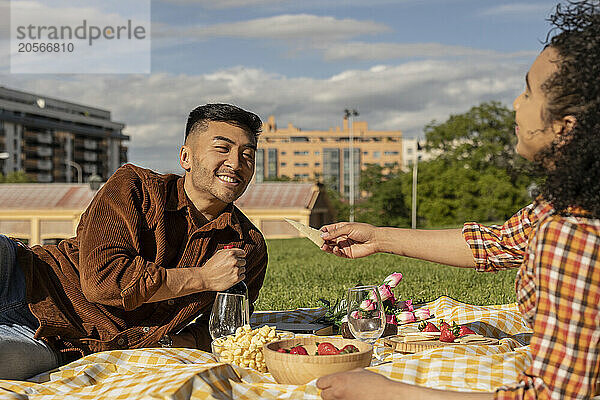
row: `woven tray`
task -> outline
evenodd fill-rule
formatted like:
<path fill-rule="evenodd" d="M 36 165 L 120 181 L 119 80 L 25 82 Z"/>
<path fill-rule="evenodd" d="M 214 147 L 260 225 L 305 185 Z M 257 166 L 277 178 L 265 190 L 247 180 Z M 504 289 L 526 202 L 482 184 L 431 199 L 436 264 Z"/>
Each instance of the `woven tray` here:
<path fill-rule="evenodd" d="M 407 353 L 414 353 L 426 350 L 448 346 L 462 346 L 485 345 L 496 345 L 500 342 L 498 339 L 488 338 L 484 341 L 472 343 L 455 343 L 441 342 L 439 339 L 433 340 L 403 343 L 403 335 L 395 335 L 383 339 L 384 345 L 391 348 L 394 352 Z"/>

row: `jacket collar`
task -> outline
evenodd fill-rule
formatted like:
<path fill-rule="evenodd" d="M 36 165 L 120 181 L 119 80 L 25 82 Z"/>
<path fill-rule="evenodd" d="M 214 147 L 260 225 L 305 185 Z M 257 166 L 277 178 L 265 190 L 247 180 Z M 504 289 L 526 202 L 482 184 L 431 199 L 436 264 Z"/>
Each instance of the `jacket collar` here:
<path fill-rule="evenodd" d="M 185 177 L 181 176 L 177 179 L 176 186 L 176 190 L 171 190 L 168 194 L 167 200 L 165 208 L 170 211 L 179 211 L 186 208 L 190 216 L 190 220 L 195 222 L 202 219 L 198 215 L 193 215 L 200 212 L 196 209 L 186 193 L 184 187 Z M 243 233 L 238 214 L 240 211 L 230 202 L 225 208 L 219 216 L 213 220 L 208 222 L 201 226 L 197 226 L 199 231 L 208 231 L 214 229 L 224 229 L 229 227 L 239 234 L 241 240 L 243 236 Z"/>

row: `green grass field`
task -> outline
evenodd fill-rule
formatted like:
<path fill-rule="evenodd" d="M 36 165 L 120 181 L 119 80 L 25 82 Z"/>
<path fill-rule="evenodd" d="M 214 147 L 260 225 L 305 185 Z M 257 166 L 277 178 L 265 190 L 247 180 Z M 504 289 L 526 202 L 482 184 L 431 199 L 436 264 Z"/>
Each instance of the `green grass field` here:
<path fill-rule="evenodd" d="M 401 272 L 404 277 L 394 291 L 397 298 L 403 300 L 412 298 L 414 302 L 422 302 L 432 300 L 442 295 L 447 295 L 464 302 L 481 305 L 509 303 L 516 301 L 514 286 L 516 270 L 503 271 L 496 273 L 479 273 L 471 269 L 451 267 L 387 254 L 379 254 L 355 260 L 343 259 L 323 252 L 306 238 L 267 241 L 269 257 L 267 273 L 263 287 L 256 305 L 256 310 L 280 310 L 320 306 L 319 298 L 333 300 L 344 297 L 348 288 L 359 284 L 380 284 L 387 275 L 393 272 Z"/>

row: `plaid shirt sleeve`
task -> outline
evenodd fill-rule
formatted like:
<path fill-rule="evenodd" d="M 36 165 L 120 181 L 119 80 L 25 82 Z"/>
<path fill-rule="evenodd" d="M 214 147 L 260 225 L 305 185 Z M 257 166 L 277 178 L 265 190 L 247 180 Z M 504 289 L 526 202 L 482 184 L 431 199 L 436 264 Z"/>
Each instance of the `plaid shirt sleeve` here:
<path fill-rule="evenodd" d="M 531 340 L 532 364 L 520 377 L 519 385 L 511 388 L 500 388 L 496 393 L 496 399 L 532 399 L 536 398 L 577 399 L 592 398 L 596 392 L 596 386 L 599 374 L 600 328 L 600 221 L 581 218 L 553 216 L 548 223 L 543 223 L 530 244 L 528 261 L 526 266 L 536 277 L 537 310 L 534 319 L 534 333 Z"/>
<path fill-rule="evenodd" d="M 462 232 L 465 239 L 472 251 L 476 263 L 475 270 L 486 272 L 518 267 L 522 264 L 529 236 L 533 227 L 537 221 L 536 215 L 533 211 L 533 204 L 520 210 L 501 226 L 496 225 L 486 226 L 473 222 L 465 223 Z"/>

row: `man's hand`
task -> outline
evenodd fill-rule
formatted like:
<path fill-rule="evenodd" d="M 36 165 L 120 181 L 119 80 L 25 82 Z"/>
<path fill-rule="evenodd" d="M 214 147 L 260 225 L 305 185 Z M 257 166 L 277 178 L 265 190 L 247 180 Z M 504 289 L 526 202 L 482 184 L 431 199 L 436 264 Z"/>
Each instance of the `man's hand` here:
<path fill-rule="evenodd" d="M 375 253 L 379 250 L 376 235 L 377 228 L 373 225 L 362 223 L 351 223 L 344 222 L 321 227 L 322 237 L 325 241 L 321 249 L 344 258 L 358 258 L 367 256 Z"/>
<path fill-rule="evenodd" d="M 245 278 L 246 252 L 242 249 L 234 248 L 218 250 L 210 259 L 205 262 L 203 266 L 195 270 L 198 280 L 205 291 L 222 291 L 232 286 Z"/>
<path fill-rule="evenodd" d="M 205 291 L 222 291 L 232 286 L 245 278 L 245 267 L 246 263 L 244 250 L 235 248 L 218 250 L 205 264 L 200 267 L 172 268 L 166 270 L 166 280 L 148 302 L 155 302 L 184 296 Z"/>

